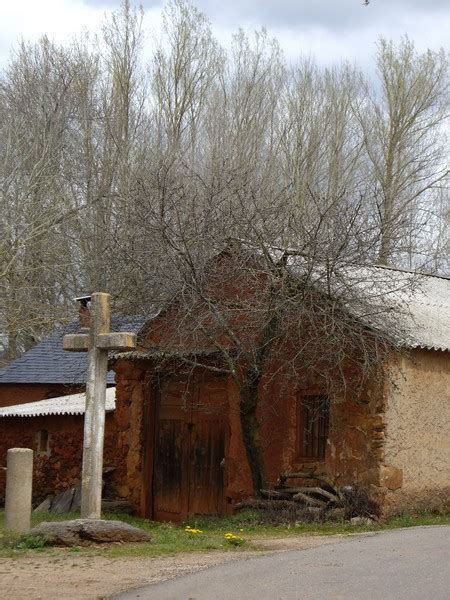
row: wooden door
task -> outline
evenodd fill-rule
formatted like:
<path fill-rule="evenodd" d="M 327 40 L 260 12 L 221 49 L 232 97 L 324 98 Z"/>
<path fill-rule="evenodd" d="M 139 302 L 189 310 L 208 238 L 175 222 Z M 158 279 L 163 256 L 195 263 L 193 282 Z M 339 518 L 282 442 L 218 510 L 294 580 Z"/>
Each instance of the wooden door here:
<path fill-rule="evenodd" d="M 227 415 L 227 402 L 226 379 L 206 375 L 196 382 L 195 391 L 192 397 L 192 423 L 190 439 L 189 480 L 189 499 L 188 514 L 222 514 L 224 509 L 224 460 L 226 452 L 226 432 L 228 428 Z"/>
<path fill-rule="evenodd" d="M 189 421 L 189 414 L 191 402 L 189 398 L 190 392 L 185 382 L 173 379 L 162 381 L 159 396 L 159 410 L 155 440 L 155 456 L 153 490 L 153 511 L 155 520 L 178 520 L 187 510 L 187 469 L 186 426 Z"/>
<path fill-rule="evenodd" d="M 226 448 L 228 426 L 226 380 L 207 373 L 202 376 L 185 379 L 168 378 L 160 384 L 160 398 L 155 439 L 155 456 L 153 490 L 153 519 L 158 520 L 168 520 L 177 521 L 185 519 L 192 514 L 221 514 L 224 509 L 224 470 L 223 466 Z"/>

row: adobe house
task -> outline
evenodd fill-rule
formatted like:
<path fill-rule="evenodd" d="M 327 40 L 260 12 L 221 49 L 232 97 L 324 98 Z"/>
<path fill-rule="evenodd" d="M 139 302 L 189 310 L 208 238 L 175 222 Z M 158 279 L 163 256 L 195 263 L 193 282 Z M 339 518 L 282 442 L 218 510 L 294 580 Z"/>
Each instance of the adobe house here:
<path fill-rule="evenodd" d="M 281 352 L 269 356 L 259 379 L 256 414 L 264 487 L 273 488 L 282 472 L 302 472 L 313 469 L 338 485 L 360 485 L 368 489 L 385 514 L 411 510 L 441 510 L 450 507 L 450 280 L 442 277 L 419 276 L 389 268 L 371 267 L 360 291 L 376 286 L 384 288 L 381 304 L 392 304 L 389 316 L 367 318 L 366 329 L 385 327 L 393 345 L 388 347 L 382 361 L 358 388 L 341 386 L 334 390 L 325 384 L 317 365 L 298 365 L 293 373 L 288 356 L 306 336 L 292 337 L 288 326 Z M 116 471 L 117 495 L 132 501 L 140 515 L 159 520 L 183 520 L 190 514 L 223 514 L 232 512 L 234 504 L 253 494 L 255 486 L 244 440 L 242 418 L 242 391 L 230 371 L 240 368 L 248 348 L 237 347 L 205 307 L 204 299 L 187 313 L 179 299 L 144 327 L 137 350 L 116 355 L 112 361 L 116 375 L 116 420 L 119 446 L 125 450 Z M 258 289 L 245 284 L 233 273 L 225 294 L 234 333 L 242 326 L 253 336 L 255 329 L 236 308 L 258 306 Z M 228 277 L 219 264 L 206 302 L 216 303 L 215 292 Z M 286 265 L 293 278 L 299 277 L 298 261 L 288 257 Z M 359 358 L 350 355 L 344 370 L 357 367 Z M 413 278 L 417 280 L 411 290 L 406 284 Z M 243 357 L 230 360 L 234 351 Z"/>
<path fill-rule="evenodd" d="M 278 350 L 268 355 L 257 380 L 256 420 L 264 487 L 272 488 L 282 472 L 297 472 L 311 469 L 339 485 L 361 485 L 368 489 L 386 514 L 416 509 L 439 510 L 450 507 L 450 284 L 447 278 L 420 275 L 413 291 L 402 287 L 412 274 L 380 267 L 369 269 L 370 286 L 383 286 L 382 304 L 392 304 L 391 319 L 373 316 L 360 327 L 363 333 L 374 328 L 391 329 L 392 348 L 387 349 L 380 364 L 357 387 L 350 385 L 353 371 L 358 370 L 360 346 L 351 346 L 344 367 L 347 386 L 329 386 L 323 376 L 325 367 L 332 376 L 334 356 L 325 340 L 323 364 L 291 360 L 309 333 L 288 320 Z M 112 355 L 110 363 L 115 372 L 115 402 L 107 416 L 104 464 L 114 468 L 113 483 L 115 497 L 131 502 L 139 515 L 152 519 L 180 521 L 191 514 L 231 514 L 234 504 L 253 494 L 255 483 L 243 434 L 242 393 L 232 369 L 243 370 L 258 334 L 262 289 L 249 270 L 227 274 L 229 256 L 214 262 L 206 279 L 209 292 L 186 312 L 183 294 L 141 328 L 136 350 Z M 34 403 L 26 416 L 20 416 L 20 405 L 0 409 L 0 439 L 6 440 L 2 454 L 12 445 L 40 445 L 35 474 L 35 495 L 38 499 L 53 486 L 53 492 L 75 483 L 81 466 L 82 406 L 73 398 L 70 405 L 78 407 L 78 414 L 42 412 L 46 400 Z M 228 334 L 212 317 L 211 308 L 218 299 L 226 305 Z M 292 278 L 302 281 L 296 258 L 282 257 Z M 234 343 L 230 335 L 243 332 L 250 345 Z M 61 337 L 58 353 L 69 358 L 82 356 L 63 352 Z M 408 312 L 397 303 L 400 296 L 407 299 Z M 48 431 L 43 444 L 38 431 Z"/>

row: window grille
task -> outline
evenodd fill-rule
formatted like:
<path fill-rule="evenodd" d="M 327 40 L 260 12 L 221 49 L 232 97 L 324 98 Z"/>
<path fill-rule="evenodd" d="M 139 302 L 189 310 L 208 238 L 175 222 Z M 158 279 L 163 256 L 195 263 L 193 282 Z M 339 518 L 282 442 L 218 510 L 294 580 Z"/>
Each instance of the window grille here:
<path fill-rule="evenodd" d="M 324 461 L 329 429 L 329 400 L 327 396 L 323 395 L 304 395 L 300 397 L 299 405 L 298 426 L 299 454 L 302 459 Z"/>

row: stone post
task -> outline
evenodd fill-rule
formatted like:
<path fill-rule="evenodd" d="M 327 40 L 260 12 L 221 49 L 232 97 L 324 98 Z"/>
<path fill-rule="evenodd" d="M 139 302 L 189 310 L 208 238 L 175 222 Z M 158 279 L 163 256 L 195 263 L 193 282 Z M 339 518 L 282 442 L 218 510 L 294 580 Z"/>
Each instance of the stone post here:
<path fill-rule="evenodd" d="M 31 449 L 21 448 L 12 448 L 7 451 L 6 495 L 5 504 L 6 529 L 22 533 L 28 532 L 30 528 L 32 501 L 33 452 Z"/>

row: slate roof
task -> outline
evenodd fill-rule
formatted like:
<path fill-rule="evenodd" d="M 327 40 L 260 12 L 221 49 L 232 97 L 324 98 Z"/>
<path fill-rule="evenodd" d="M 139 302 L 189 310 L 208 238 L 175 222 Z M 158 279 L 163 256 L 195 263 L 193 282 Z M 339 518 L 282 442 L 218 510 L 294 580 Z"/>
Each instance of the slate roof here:
<path fill-rule="evenodd" d="M 0 418 L 13 417 L 33 417 L 51 415 L 81 415 L 85 413 L 85 409 L 86 397 L 85 393 L 78 393 L 54 398 L 0 408 Z M 106 389 L 106 399 L 105 408 L 106 412 L 111 412 L 115 410 L 115 387 L 111 387 Z"/>
<path fill-rule="evenodd" d="M 76 333 L 79 329 L 79 323 L 77 319 L 65 327 L 58 330 L 18 358 L 0 372 L 0 383 L 33 384 L 62 384 L 71 385 L 84 384 L 86 380 L 87 356 L 86 352 L 69 352 L 63 350 L 62 341 L 63 336 L 68 333 Z M 116 331 L 137 333 L 150 318 L 141 316 L 134 316 L 130 317 L 113 317 L 111 321 L 111 330 Z M 114 374 L 111 370 L 107 377 L 107 384 L 114 384 Z"/>

